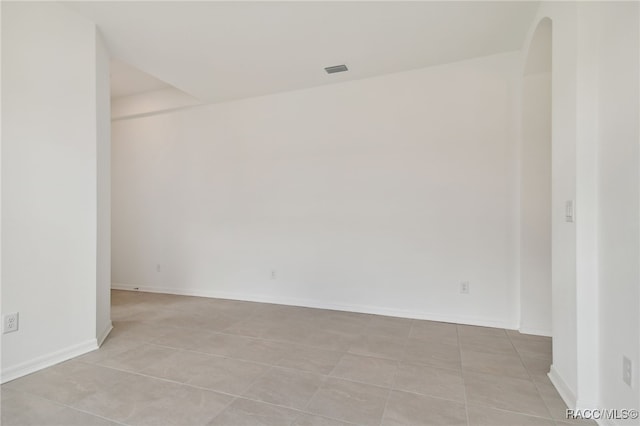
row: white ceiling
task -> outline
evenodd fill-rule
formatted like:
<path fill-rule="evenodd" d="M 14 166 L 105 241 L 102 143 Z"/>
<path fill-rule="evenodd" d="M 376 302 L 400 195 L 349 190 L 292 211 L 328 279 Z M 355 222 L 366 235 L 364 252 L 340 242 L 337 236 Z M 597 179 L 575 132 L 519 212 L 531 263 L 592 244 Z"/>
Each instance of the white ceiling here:
<path fill-rule="evenodd" d="M 168 88 L 170 85 L 119 60 L 113 59 L 110 65 L 111 97 L 114 98 Z"/>
<path fill-rule="evenodd" d="M 264 2 L 154 2 L 75 2 L 66 4 L 98 24 L 113 56 L 186 92 L 205 101 L 216 102 L 322 85 L 347 80 L 367 77 L 519 49 L 539 3 L 518 1 L 496 2 Z M 350 71 L 340 74 L 326 75 L 323 67 L 346 63 Z"/>

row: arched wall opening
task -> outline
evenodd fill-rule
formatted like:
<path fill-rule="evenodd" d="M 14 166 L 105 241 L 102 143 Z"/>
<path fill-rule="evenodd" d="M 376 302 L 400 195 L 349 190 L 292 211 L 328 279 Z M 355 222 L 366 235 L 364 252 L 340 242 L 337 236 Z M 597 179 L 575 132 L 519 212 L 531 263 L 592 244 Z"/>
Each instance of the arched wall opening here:
<path fill-rule="evenodd" d="M 525 61 L 522 79 L 522 103 L 520 165 L 520 277 L 520 332 L 551 336 L 552 315 L 551 234 L 551 150 L 551 103 L 552 21 L 548 18 L 544 18 L 538 24 L 531 40 Z"/>

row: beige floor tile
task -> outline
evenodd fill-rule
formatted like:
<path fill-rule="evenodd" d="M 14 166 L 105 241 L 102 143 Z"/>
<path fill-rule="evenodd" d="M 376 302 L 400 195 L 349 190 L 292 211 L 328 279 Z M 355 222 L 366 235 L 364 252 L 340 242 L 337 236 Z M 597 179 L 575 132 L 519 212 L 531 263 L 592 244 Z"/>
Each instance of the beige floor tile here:
<path fill-rule="evenodd" d="M 367 314 L 351 313 L 347 312 L 327 311 L 329 312 L 326 316 L 315 319 L 312 324 L 319 329 L 326 331 L 332 331 L 350 335 L 363 334 L 372 316 Z"/>
<path fill-rule="evenodd" d="M 294 349 L 294 345 L 289 343 L 257 339 L 249 339 L 245 344 L 237 348 L 229 357 L 266 364 L 275 365 L 282 359 L 284 355 L 290 352 Z"/>
<path fill-rule="evenodd" d="M 455 324 L 421 320 L 413 320 L 409 336 L 411 339 L 424 340 L 434 343 L 445 343 L 451 345 L 458 345 L 458 335 L 457 328 Z"/>
<path fill-rule="evenodd" d="M 458 334 L 461 336 L 484 336 L 504 338 L 508 338 L 506 331 L 503 329 L 498 328 L 477 326 L 465 325 L 457 325 Z"/>
<path fill-rule="evenodd" d="M 161 400 L 171 394 L 172 390 L 180 385 L 157 379 L 137 375 L 133 375 L 126 380 L 120 381 L 115 385 L 96 392 L 72 404 L 72 407 L 90 413 L 120 422 L 125 422 L 134 417 L 147 406 L 155 401 Z"/>
<path fill-rule="evenodd" d="M 461 361 L 459 346 L 445 343 L 436 343 L 423 340 L 413 339 L 409 339 L 402 360 L 406 362 L 424 364 L 444 368 L 461 369 Z"/>
<path fill-rule="evenodd" d="M 358 424 L 371 425 L 379 423 L 384 409 L 384 405 L 389 391 L 383 388 L 332 378 L 328 378 L 309 403 L 306 411 L 316 414 Z"/>
<path fill-rule="evenodd" d="M 251 340 L 248 337 L 197 330 L 181 330 L 174 331 L 152 341 L 153 344 L 174 348 L 183 349 L 205 353 L 216 355 L 227 356 L 232 354 Z"/>
<path fill-rule="evenodd" d="M 404 318 L 400 318 L 380 316 L 372 316 L 363 334 L 397 337 L 405 338 L 409 336 L 413 320 Z"/>
<path fill-rule="evenodd" d="M 331 373 L 331 376 L 364 383 L 385 387 L 392 387 L 397 368 L 397 361 L 380 358 L 369 357 L 351 354 L 348 353 L 343 355 L 338 363 Z"/>
<path fill-rule="evenodd" d="M 460 346 L 461 350 L 466 351 L 486 352 L 489 353 L 507 355 L 518 356 L 518 353 L 512 344 L 510 339 L 501 337 L 478 335 L 468 336 L 461 336 L 459 337 L 460 341 Z"/>
<path fill-rule="evenodd" d="M 552 384 L 547 384 L 535 383 L 543 400 L 552 418 L 565 423 L 573 424 L 596 425 L 595 421 L 582 419 L 568 419 L 566 411 L 568 407 L 555 388 Z"/>
<path fill-rule="evenodd" d="M 299 414 L 299 412 L 285 408 L 246 399 L 238 398 L 220 414 L 209 423 L 210 426 L 280 426 L 290 424 Z"/>
<path fill-rule="evenodd" d="M 204 362 L 193 364 L 190 368 L 191 378 L 186 381 L 187 384 L 235 395 L 240 395 L 260 376 L 265 373 L 270 367 L 265 365 L 244 361 L 226 358 L 216 357 L 212 357 Z"/>
<path fill-rule="evenodd" d="M 27 394 L 13 389 L 7 389 L 3 385 L 1 397 L 0 424 L 7 426 L 37 426 L 45 424 L 54 416 L 64 408 L 64 407 L 51 401 L 32 395 Z"/>
<path fill-rule="evenodd" d="M 150 344 L 143 344 L 143 345 L 133 348 L 112 357 L 105 358 L 95 363 L 103 366 L 133 372 L 137 372 L 149 366 L 162 361 L 170 357 L 177 350 Z"/>
<path fill-rule="evenodd" d="M 553 420 L 536 417 L 500 410 L 484 407 L 470 406 L 467 408 L 469 419 L 469 426 L 554 426 L 555 424 Z"/>
<path fill-rule="evenodd" d="M 142 374 L 184 383 L 200 373 L 198 366 L 210 362 L 215 362 L 216 358 L 211 355 L 189 351 L 176 350 L 173 354 L 161 361 L 153 364 L 141 370 L 140 373 Z"/>
<path fill-rule="evenodd" d="M 330 351 L 298 346 L 294 346 L 293 349 L 285 353 L 277 364 L 279 366 L 317 373 L 326 374 L 333 370 L 342 355 L 340 352 Z"/>
<path fill-rule="evenodd" d="M 467 400 L 468 404 L 477 405 L 501 409 L 534 416 L 549 418 L 550 414 L 538 392 L 535 384 L 530 380 L 479 373 L 473 373 L 465 372 L 463 375 L 465 382 Z"/>
<path fill-rule="evenodd" d="M 474 351 L 461 350 L 462 362 L 462 366 L 463 370 L 484 373 L 501 375 L 526 379 L 530 378 L 529 374 L 525 368 L 519 356 L 508 355 Z"/>
<path fill-rule="evenodd" d="M 396 374 L 394 389 L 435 397 L 463 402 L 465 399 L 465 391 L 462 373 L 457 370 L 440 368 L 417 364 L 413 364 L 401 363 Z"/>
<path fill-rule="evenodd" d="M 160 398 L 143 407 L 127 420 L 128 424 L 136 425 L 173 426 L 198 425 L 205 425 L 211 421 L 233 401 L 233 397 L 206 390 L 199 389 L 188 386 L 176 386 Z"/>
<path fill-rule="evenodd" d="M 229 334 L 233 334 L 243 336 L 259 338 L 268 330 L 273 327 L 272 321 L 267 321 L 261 318 L 253 317 L 238 322 L 220 331 Z"/>
<path fill-rule="evenodd" d="M 269 328 L 262 333 L 261 337 L 268 340 L 282 341 L 297 344 L 302 343 L 309 333 L 312 330 L 307 326 L 298 322 L 292 322 L 288 320 L 285 322 L 280 323 Z"/>
<path fill-rule="evenodd" d="M 317 330 L 312 328 L 307 333 L 304 338 L 299 341 L 299 343 L 312 347 L 319 348 L 324 350 L 339 351 L 346 351 L 355 340 L 357 336 L 330 330 Z"/>
<path fill-rule="evenodd" d="M 333 419 L 316 415 L 305 413 L 301 413 L 295 420 L 292 424 L 292 426 L 348 426 L 352 424 Z"/>
<path fill-rule="evenodd" d="M 531 374 L 542 375 L 546 375 L 550 372 L 551 360 L 540 358 L 533 357 L 526 355 L 521 354 L 520 357 L 525 367 Z"/>
<path fill-rule="evenodd" d="M 298 409 L 303 409 L 307 404 L 323 382 L 323 376 L 316 374 L 296 370 L 274 367 L 265 374 L 256 379 L 243 395 L 246 398 L 288 407 Z"/>
<path fill-rule="evenodd" d="M 354 341 L 347 352 L 354 354 L 395 360 L 399 360 L 403 355 L 407 339 L 400 337 L 387 336 L 369 335 L 359 335 Z"/>
<path fill-rule="evenodd" d="M 438 399 L 426 396 L 397 391 L 392 391 L 386 406 L 381 425 L 386 426 L 413 425 L 443 425 L 452 426 L 456 425 L 467 426 L 467 418 L 464 404 L 456 402 Z"/>
<path fill-rule="evenodd" d="M 117 423 L 70 408 L 64 408 L 50 417 L 46 420 L 46 424 L 57 426 L 115 426 L 119 424 Z M 4 426 L 10 426 L 9 424 Z"/>
<path fill-rule="evenodd" d="M 74 359 L 77 360 L 92 363 L 97 363 L 114 357 L 126 351 L 140 346 L 145 343 L 137 339 L 125 336 L 115 336 L 117 337 L 108 336 L 99 349 L 90 352 Z"/>
<path fill-rule="evenodd" d="M 552 343 L 550 338 L 538 336 L 531 336 L 527 337 L 520 337 L 516 338 L 512 337 L 511 340 L 515 348 L 520 354 L 532 357 L 536 357 L 550 360 L 552 356 Z"/>
<path fill-rule="evenodd" d="M 172 328 L 160 327 L 155 323 L 151 322 L 127 320 L 122 320 L 120 321 L 113 321 L 113 328 L 109 335 L 110 339 L 121 337 L 139 341 L 141 343 L 147 343 L 175 329 Z"/>
<path fill-rule="evenodd" d="M 131 376 L 130 374 L 73 360 L 71 360 L 15 380 L 2 386 L 2 390 L 16 390 L 26 392 L 63 404 L 71 404 L 97 392 L 102 389 L 110 387 Z"/>
<path fill-rule="evenodd" d="M 2 385 L 2 424 L 26 426 L 182 425 L 267 425 L 328 426 L 396 424 L 466 424 L 467 413 L 471 425 L 512 425 L 595 424 L 565 419 L 565 406 L 547 376 L 551 360 L 551 340 L 545 337 L 524 335 L 516 331 L 290 306 L 138 292 L 112 291 L 112 317 L 115 328 L 99 350 Z M 465 395 L 469 406 L 464 410 Z"/>

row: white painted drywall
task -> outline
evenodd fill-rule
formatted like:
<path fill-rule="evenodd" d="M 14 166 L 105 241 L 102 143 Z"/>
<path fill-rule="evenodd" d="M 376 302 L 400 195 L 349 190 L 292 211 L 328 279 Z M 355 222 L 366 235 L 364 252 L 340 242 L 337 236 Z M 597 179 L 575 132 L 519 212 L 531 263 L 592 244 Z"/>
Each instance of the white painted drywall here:
<path fill-rule="evenodd" d="M 541 19 L 548 18 L 552 19 L 552 66 L 551 77 L 553 84 L 551 98 L 552 146 L 551 150 L 552 166 L 552 198 L 551 202 L 552 256 L 552 312 L 553 364 L 551 370 L 552 380 L 569 405 L 575 405 L 577 388 L 576 264 L 576 234 L 575 225 L 565 222 L 564 209 L 566 200 L 575 200 L 576 189 L 576 82 L 577 20 L 576 3 L 561 3 L 543 2 L 540 7 L 538 14 L 531 27 L 523 48 L 522 71 L 525 72 L 527 54 L 537 27 Z"/>
<path fill-rule="evenodd" d="M 520 307 L 520 332 L 551 336 L 551 41 L 552 27 L 550 19 L 543 19 L 537 27 L 526 54 L 522 82 L 521 100 L 522 104 L 521 131 L 521 143 L 519 151 L 519 198 L 520 202 L 519 211 L 520 244 L 519 259 Z"/>
<path fill-rule="evenodd" d="M 520 210 L 521 214 L 520 230 L 521 254 L 520 274 L 521 296 L 521 308 L 520 331 L 551 336 L 551 73 L 526 74 L 523 78 L 523 115 L 522 119 L 523 135 L 521 150 Z"/>
<path fill-rule="evenodd" d="M 640 405 L 638 370 L 640 366 L 640 320 L 639 299 L 640 267 L 639 190 L 640 176 L 639 157 L 640 79 L 639 54 L 639 6 L 637 2 L 614 5 L 601 5 L 597 11 L 600 22 L 599 28 L 598 87 L 598 168 L 599 282 L 599 320 L 601 384 L 601 404 L 606 407 L 638 409 Z M 622 355 L 631 358 L 635 372 L 631 388 L 622 381 Z M 616 423 L 619 424 L 638 424 L 636 420 Z"/>
<path fill-rule="evenodd" d="M 120 119 L 171 110 L 201 104 L 201 101 L 175 88 L 171 87 L 127 96 L 116 97 L 111 100 L 111 113 L 112 119 Z"/>
<path fill-rule="evenodd" d="M 96 176 L 97 157 L 96 142 L 97 123 L 96 94 L 96 30 L 92 23 L 57 3 L 20 3 L 2 2 L 2 281 L 2 313 L 20 312 L 20 331 L 2 336 L 2 382 L 96 348 L 97 181 Z"/>
<path fill-rule="evenodd" d="M 628 355 L 638 365 L 639 316 L 638 311 L 638 71 L 638 5 L 634 3 L 560 3 L 544 2 L 541 6 L 525 46 L 529 44 L 538 21 L 546 16 L 553 20 L 552 59 L 552 293 L 553 362 L 550 377 L 569 406 L 581 408 L 637 408 L 639 404 L 637 387 L 638 375 L 635 367 L 632 389 L 622 383 L 622 355 Z M 565 200 L 575 200 L 576 216 L 573 224 L 564 221 Z"/>
<path fill-rule="evenodd" d="M 116 285 L 162 291 L 311 305 L 510 327 L 515 327 L 512 306 L 513 223 L 514 139 L 509 122 L 511 84 L 519 55 L 512 53 L 323 87 L 113 122 L 113 148 L 113 280 Z M 460 295 L 459 282 L 470 281 L 471 294 Z"/>
<path fill-rule="evenodd" d="M 110 316 L 111 274 L 111 182 L 111 133 L 110 106 L 110 60 L 109 53 L 101 35 L 97 32 L 96 37 L 96 102 L 97 168 L 97 255 L 96 306 L 96 335 L 99 345 L 112 328 Z"/>

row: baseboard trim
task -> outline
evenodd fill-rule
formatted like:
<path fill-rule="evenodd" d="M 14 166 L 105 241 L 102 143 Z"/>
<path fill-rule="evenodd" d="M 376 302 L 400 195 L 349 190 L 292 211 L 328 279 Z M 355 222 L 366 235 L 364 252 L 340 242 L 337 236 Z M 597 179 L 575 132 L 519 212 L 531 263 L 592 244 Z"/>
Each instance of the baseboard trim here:
<path fill-rule="evenodd" d="M 548 337 L 552 337 L 552 333 L 551 330 L 541 329 L 531 328 L 525 327 L 521 327 L 519 330 L 520 333 L 525 334 L 540 336 Z"/>
<path fill-rule="evenodd" d="M 381 315 L 405 318 L 436 321 L 468 325 L 491 327 L 515 330 L 516 325 L 504 321 L 479 318 L 434 314 L 422 311 L 401 310 L 375 306 L 342 304 L 338 303 L 327 303 L 309 299 L 303 299 L 276 297 L 264 295 L 250 295 L 238 293 L 233 293 L 187 289 L 165 288 L 141 286 L 118 283 L 112 283 L 112 290 L 136 291 L 167 294 L 225 299 L 296 306 L 323 309 Z"/>
<path fill-rule="evenodd" d="M 112 330 L 113 326 L 111 321 L 109 321 L 107 325 L 100 335 L 97 336 L 97 346 L 100 347 L 104 341 L 108 336 Z"/>
<path fill-rule="evenodd" d="M 3 368 L 1 374 L 1 383 L 5 383 L 18 378 L 32 373 L 78 356 L 94 350 L 98 349 L 97 341 L 95 338 L 33 359 L 8 368 Z"/>
<path fill-rule="evenodd" d="M 555 368 L 554 365 L 551 365 L 548 375 L 549 378 L 564 401 L 567 406 L 572 409 L 575 409 L 577 405 L 576 397 L 574 393 L 567 384 L 565 380 L 561 376 Z"/>

